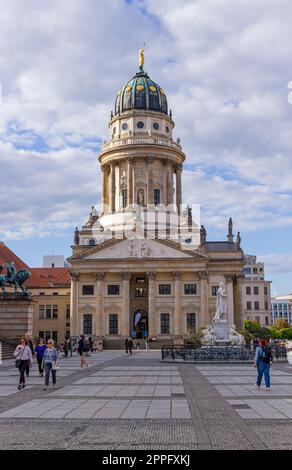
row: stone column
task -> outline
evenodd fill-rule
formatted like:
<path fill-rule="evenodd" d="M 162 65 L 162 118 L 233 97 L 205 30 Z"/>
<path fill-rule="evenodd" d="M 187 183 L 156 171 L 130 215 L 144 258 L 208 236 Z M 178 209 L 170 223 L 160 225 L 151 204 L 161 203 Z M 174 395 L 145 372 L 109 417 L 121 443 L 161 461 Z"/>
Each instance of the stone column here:
<path fill-rule="evenodd" d="M 122 315 L 121 322 L 119 330 L 121 335 L 124 336 L 128 337 L 130 334 L 130 285 L 131 273 L 127 272 L 123 272 L 122 275 L 122 296 L 123 300 L 122 311 Z"/>
<path fill-rule="evenodd" d="M 153 157 L 149 157 L 148 160 L 148 169 L 147 188 L 147 203 L 152 205 L 154 204 L 153 177 Z"/>
<path fill-rule="evenodd" d="M 79 318 L 78 307 L 79 307 L 78 302 L 79 297 L 78 292 L 78 287 L 79 273 L 74 272 L 70 272 L 71 283 L 70 306 L 70 336 L 78 336 L 80 333 L 78 323 Z"/>
<path fill-rule="evenodd" d="M 167 178 L 166 197 L 166 205 L 174 204 L 173 203 L 173 170 L 171 161 L 168 161 L 167 164 Z"/>
<path fill-rule="evenodd" d="M 104 331 L 104 274 L 103 272 L 99 272 L 95 274 L 96 278 L 96 306 L 97 304 L 96 319 L 95 328 L 96 328 L 95 332 L 96 336 L 100 337 L 104 336 L 105 332 Z"/>
<path fill-rule="evenodd" d="M 114 212 L 115 212 L 115 189 L 116 191 L 115 182 L 115 164 L 113 161 L 110 166 L 111 168 L 111 205 L 111 211 Z"/>
<path fill-rule="evenodd" d="M 133 203 L 133 170 L 132 159 L 129 158 L 127 161 L 128 165 L 127 166 L 127 205 L 132 205 Z"/>
<path fill-rule="evenodd" d="M 225 275 L 226 282 L 227 300 L 227 319 L 230 324 L 234 324 L 234 297 L 233 280 L 233 276 L 231 275 Z"/>
<path fill-rule="evenodd" d="M 172 274 L 175 282 L 174 293 L 175 297 L 174 301 L 175 305 L 174 313 L 173 326 L 173 334 L 176 336 L 181 335 L 183 334 L 182 329 L 182 295 L 181 272 L 173 272 Z"/>
<path fill-rule="evenodd" d="M 182 203 L 182 191 L 181 180 L 183 165 L 181 164 L 177 164 L 176 167 L 176 202 L 178 213 L 180 214 L 181 205 Z"/>
<path fill-rule="evenodd" d="M 156 317 L 157 317 L 156 306 L 156 272 L 149 272 L 147 273 L 148 281 L 148 324 L 149 334 L 148 332 L 149 337 L 155 337 L 160 333 L 158 325 L 159 322 Z"/>
<path fill-rule="evenodd" d="M 235 277 L 234 284 L 234 322 L 237 328 L 243 328 L 244 315 L 243 314 L 244 307 L 243 302 L 243 293 L 244 295 L 243 289 L 245 288 L 244 279 L 245 279 L 244 275 L 238 275 Z"/>
<path fill-rule="evenodd" d="M 201 308 L 200 317 L 198 318 L 197 325 L 199 327 L 203 327 L 210 323 L 209 310 L 209 294 L 208 273 L 205 271 L 203 271 L 198 273 L 200 278 L 200 290 Z"/>

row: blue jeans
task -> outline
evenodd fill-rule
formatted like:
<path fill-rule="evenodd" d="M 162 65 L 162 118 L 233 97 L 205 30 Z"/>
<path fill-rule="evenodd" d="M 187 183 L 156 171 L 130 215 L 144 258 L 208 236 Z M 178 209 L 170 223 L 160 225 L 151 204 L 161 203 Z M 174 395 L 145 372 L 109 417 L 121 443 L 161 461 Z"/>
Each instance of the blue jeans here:
<path fill-rule="evenodd" d="M 45 365 L 45 385 L 48 386 L 49 384 L 50 370 L 52 374 L 52 378 L 53 384 L 56 384 L 56 370 L 52 370 L 52 363 L 48 362 L 46 362 Z"/>
<path fill-rule="evenodd" d="M 258 373 L 257 380 L 257 386 L 260 386 L 263 375 L 264 375 L 265 383 L 267 388 L 270 388 L 270 364 L 268 363 L 266 363 L 261 360 L 259 360 L 257 366 Z"/>

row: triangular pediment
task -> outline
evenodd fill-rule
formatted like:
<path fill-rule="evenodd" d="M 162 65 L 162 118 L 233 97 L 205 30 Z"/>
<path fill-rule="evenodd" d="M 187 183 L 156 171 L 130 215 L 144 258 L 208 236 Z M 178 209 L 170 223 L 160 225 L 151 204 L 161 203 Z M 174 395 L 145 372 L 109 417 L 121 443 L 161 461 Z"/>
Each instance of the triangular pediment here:
<path fill-rule="evenodd" d="M 116 240 L 111 243 L 106 243 L 89 249 L 73 258 L 76 259 L 88 260 L 121 259 L 189 259 L 194 258 L 206 259 L 206 256 L 193 250 L 182 249 L 179 244 L 169 241 L 149 239 L 135 239 L 131 240 L 126 239 L 122 240 Z"/>

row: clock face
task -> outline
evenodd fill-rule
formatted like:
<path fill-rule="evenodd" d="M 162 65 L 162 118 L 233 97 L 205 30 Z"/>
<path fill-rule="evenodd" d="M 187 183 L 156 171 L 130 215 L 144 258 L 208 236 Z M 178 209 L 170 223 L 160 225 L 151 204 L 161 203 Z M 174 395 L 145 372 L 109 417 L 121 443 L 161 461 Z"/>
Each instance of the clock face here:
<path fill-rule="evenodd" d="M 153 127 L 155 130 L 159 130 L 159 126 L 160 127 L 158 123 L 156 121 L 153 125 Z"/>
<path fill-rule="evenodd" d="M 122 126 L 122 130 L 127 130 L 128 128 L 128 124 L 127 123 L 123 123 Z"/>
<path fill-rule="evenodd" d="M 137 127 L 140 129 L 144 128 L 144 122 L 140 121 L 137 123 Z"/>
<path fill-rule="evenodd" d="M 94 246 L 96 243 L 94 239 L 90 239 L 92 240 L 89 240 L 89 244 L 90 246 Z"/>

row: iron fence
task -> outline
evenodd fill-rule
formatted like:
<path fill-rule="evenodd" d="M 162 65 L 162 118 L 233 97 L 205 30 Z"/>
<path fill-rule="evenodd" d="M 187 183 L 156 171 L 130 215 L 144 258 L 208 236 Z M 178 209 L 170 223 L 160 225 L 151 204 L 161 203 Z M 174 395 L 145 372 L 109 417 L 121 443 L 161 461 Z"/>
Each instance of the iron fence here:
<path fill-rule="evenodd" d="M 254 351 L 244 346 L 209 346 L 197 347 L 193 345 L 185 345 L 183 346 L 162 346 L 161 351 L 162 360 L 170 360 L 197 361 L 241 361 L 250 361 L 254 359 L 255 353 Z M 271 348 L 272 350 L 273 359 L 279 361 L 287 361 L 287 352 L 286 348 L 273 345 Z"/>

